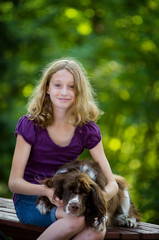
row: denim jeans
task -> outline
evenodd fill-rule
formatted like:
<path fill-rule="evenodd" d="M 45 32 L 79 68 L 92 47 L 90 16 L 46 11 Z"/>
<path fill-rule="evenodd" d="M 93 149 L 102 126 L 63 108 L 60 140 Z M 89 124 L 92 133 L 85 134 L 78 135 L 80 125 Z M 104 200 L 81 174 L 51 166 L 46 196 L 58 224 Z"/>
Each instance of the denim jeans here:
<path fill-rule="evenodd" d="M 47 227 L 56 221 L 55 213 L 56 209 L 56 207 L 52 208 L 50 212 L 48 212 L 45 214 L 41 214 L 39 210 L 36 207 L 36 203 L 35 205 L 38 196 L 34 195 L 26 195 L 18 194 L 17 199 L 16 199 L 14 204 L 15 206 L 16 213 L 21 223 L 30 224 L 40 226 Z"/>

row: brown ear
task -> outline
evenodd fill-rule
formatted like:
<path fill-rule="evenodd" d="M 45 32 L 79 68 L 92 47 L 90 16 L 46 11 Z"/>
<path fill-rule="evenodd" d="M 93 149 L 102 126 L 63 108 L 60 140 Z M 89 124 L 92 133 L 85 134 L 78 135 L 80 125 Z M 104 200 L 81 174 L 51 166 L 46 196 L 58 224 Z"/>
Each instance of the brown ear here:
<path fill-rule="evenodd" d="M 40 184 L 43 184 L 49 188 L 53 188 L 55 189 L 54 194 L 54 198 L 57 197 L 61 199 L 62 199 L 63 189 L 64 179 L 65 179 L 64 175 L 57 175 L 51 178 L 48 178 L 40 182 Z"/>
<path fill-rule="evenodd" d="M 98 210 L 101 214 L 105 215 L 107 210 L 107 203 L 103 193 L 99 186 L 95 183 L 92 185 L 91 192 L 91 193 L 94 205 L 96 205 L 96 206 Z"/>
<path fill-rule="evenodd" d="M 62 199 L 63 191 L 63 187 L 65 180 L 65 178 L 63 174 L 61 175 L 56 175 L 53 179 L 52 186 L 55 190 L 54 193 L 54 198 L 57 197 L 60 199 Z"/>
<path fill-rule="evenodd" d="M 82 185 L 83 185 L 86 190 L 90 190 L 91 188 L 91 183 L 93 183 L 93 182 L 90 178 L 86 173 L 81 173 L 79 174 L 78 172 L 77 179 Z"/>
<path fill-rule="evenodd" d="M 42 181 L 41 184 L 43 184 L 47 186 L 49 188 L 53 188 L 54 181 L 54 177 L 50 178 L 48 178 Z"/>
<path fill-rule="evenodd" d="M 91 191 L 89 197 L 87 201 L 87 205 L 85 217 L 86 221 L 86 225 L 90 227 L 92 227 L 94 223 L 95 219 L 98 219 L 98 222 L 101 222 L 103 217 L 106 215 L 107 209 L 107 203 L 103 193 L 99 186 L 95 183 L 94 183 L 92 184 L 91 185 Z"/>

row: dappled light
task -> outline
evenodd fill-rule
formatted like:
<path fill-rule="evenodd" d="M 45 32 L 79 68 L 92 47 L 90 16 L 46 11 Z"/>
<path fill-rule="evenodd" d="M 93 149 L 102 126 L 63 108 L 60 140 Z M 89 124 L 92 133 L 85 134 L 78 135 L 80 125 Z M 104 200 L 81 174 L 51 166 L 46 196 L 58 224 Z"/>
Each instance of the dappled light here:
<path fill-rule="evenodd" d="M 82 22 L 84 23 L 80 23 L 77 27 L 77 30 L 79 33 L 83 35 L 87 35 L 91 33 L 92 32 L 92 28 L 90 23 L 88 22 Z"/>
<path fill-rule="evenodd" d="M 65 12 L 66 17 L 71 18 L 76 18 L 81 16 L 80 12 L 73 8 L 67 8 L 66 7 Z"/>
<path fill-rule="evenodd" d="M 116 151 L 120 149 L 121 147 L 121 141 L 120 140 L 116 138 L 112 138 L 112 140 L 111 138 L 108 144 L 109 148 L 113 151 Z"/>
<path fill-rule="evenodd" d="M 23 95 L 26 97 L 30 97 L 33 91 L 34 86 L 32 84 L 28 84 L 26 85 L 25 85 L 22 91 Z"/>

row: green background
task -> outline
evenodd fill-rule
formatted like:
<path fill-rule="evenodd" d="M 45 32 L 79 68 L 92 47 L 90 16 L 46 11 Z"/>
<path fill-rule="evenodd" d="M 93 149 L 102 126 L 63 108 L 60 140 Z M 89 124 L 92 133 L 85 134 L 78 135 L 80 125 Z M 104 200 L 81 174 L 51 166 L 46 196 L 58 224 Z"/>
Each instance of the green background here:
<path fill-rule="evenodd" d="M 12 1 L 2 0 L 0 4 L 0 91 L 0 196 L 12 197 L 7 185 L 15 143 L 14 131 L 18 120 L 26 111 L 27 101 L 41 73 L 41 69 L 49 62 L 60 57 L 74 57 L 81 61 L 88 72 L 91 83 L 96 91 L 99 104 L 104 113 L 98 122 L 101 130 L 104 148 L 112 169 L 114 173 L 119 174 L 127 178 L 132 187 L 130 191 L 132 199 L 141 212 L 143 221 L 159 224 L 159 103 L 159 0 L 149 0 L 100 0 L 96 1 L 86 0 L 60 0 L 30 0 L 24 1 L 16 0 Z M 87 150 L 81 158 L 89 157 Z"/>

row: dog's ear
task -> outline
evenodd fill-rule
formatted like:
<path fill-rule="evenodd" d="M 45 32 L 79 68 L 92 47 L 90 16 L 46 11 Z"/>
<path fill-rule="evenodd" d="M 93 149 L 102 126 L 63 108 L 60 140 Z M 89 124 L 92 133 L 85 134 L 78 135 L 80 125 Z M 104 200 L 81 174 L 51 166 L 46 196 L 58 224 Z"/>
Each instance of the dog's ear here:
<path fill-rule="evenodd" d="M 64 174 L 61 174 L 57 175 L 53 176 L 55 177 L 44 179 L 46 180 L 42 181 L 42 184 L 46 185 L 49 188 L 53 188 L 55 189 L 54 194 L 54 198 L 57 197 L 60 199 L 62 199 L 63 190 L 64 180 L 65 182 Z"/>
<path fill-rule="evenodd" d="M 48 178 L 40 182 L 42 184 L 43 184 L 49 188 L 53 188 L 54 181 L 54 177 L 50 177 L 52 178 Z"/>
<path fill-rule="evenodd" d="M 99 186 L 95 183 L 94 183 L 92 184 L 91 185 L 91 190 L 89 196 L 89 197 L 86 204 L 87 204 L 85 218 L 86 218 L 86 222 L 87 226 L 93 226 L 95 220 L 98 220 L 98 222 L 101 222 L 103 217 L 106 215 L 107 209 L 107 202 L 102 191 Z"/>
<path fill-rule="evenodd" d="M 60 199 L 62 199 L 63 191 L 63 189 L 64 183 L 66 179 L 64 175 L 66 174 L 60 174 L 55 176 L 54 175 L 53 181 L 53 185 L 51 186 L 55 189 L 54 194 L 54 198 L 58 197 Z"/>
<path fill-rule="evenodd" d="M 93 201 L 93 205 L 95 205 L 97 207 L 98 211 L 102 213 L 102 214 L 106 214 L 107 208 L 107 202 L 102 191 L 99 186 L 95 183 L 91 185 L 91 196 Z"/>

